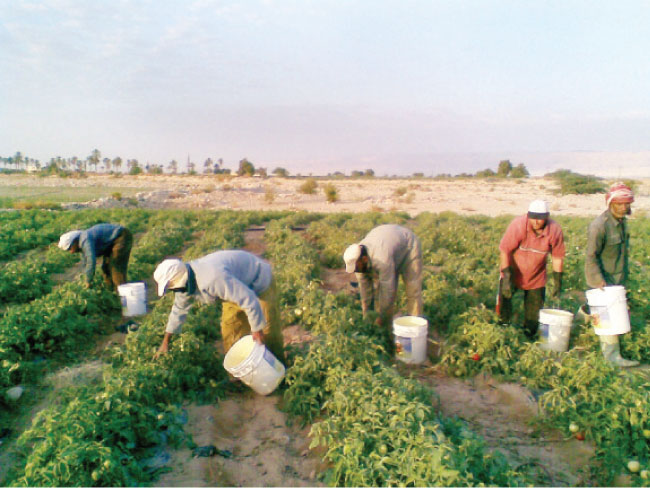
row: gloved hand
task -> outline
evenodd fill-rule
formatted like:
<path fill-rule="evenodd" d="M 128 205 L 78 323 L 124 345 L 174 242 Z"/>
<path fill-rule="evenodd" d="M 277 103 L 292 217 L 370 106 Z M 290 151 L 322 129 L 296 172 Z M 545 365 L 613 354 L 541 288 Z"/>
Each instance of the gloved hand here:
<path fill-rule="evenodd" d="M 552 281 L 550 290 L 550 294 L 551 298 L 556 299 L 559 295 L 562 289 L 562 278 L 563 272 L 559 272 L 553 271 Z"/>
<path fill-rule="evenodd" d="M 500 283 L 500 292 L 503 298 L 509 299 L 513 296 L 513 291 L 512 267 L 507 267 L 501 270 L 502 276 Z"/>

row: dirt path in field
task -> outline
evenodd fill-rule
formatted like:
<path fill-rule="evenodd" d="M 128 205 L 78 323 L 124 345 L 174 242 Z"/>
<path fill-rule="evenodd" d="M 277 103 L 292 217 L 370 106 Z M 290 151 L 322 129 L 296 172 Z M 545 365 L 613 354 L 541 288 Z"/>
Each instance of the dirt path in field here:
<path fill-rule="evenodd" d="M 590 458 L 594 452 L 593 447 L 590 443 L 570 438 L 565 440 L 559 431 L 541 430 L 535 426 L 534 421 L 540 414 L 538 410 L 537 403 L 530 391 L 519 384 L 498 382 L 493 379 L 479 375 L 473 379 L 462 380 L 429 373 L 421 376 L 421 381 L 432 387 L 440 395 L 440 410 L 445 417 L 457 416 L 467 421 L 472 429 L 483 437 L 490 448 L 501 451 L 513 466 L 534 475 L 537 485 L 550 486 L 588 486 L 592 485 L 585 470 L 590 466 Z"/>
<path fill-rule="evenodd" d="M 540 430 L 534 422 L 540 415 L 537 402 L 529 390 L 519 384 L 498 382 L 491 378 L 479 375 L 473 379 L 463 380 L 443 375 L 430 362 L 440 356 L 442 342 L 435 330 L 429 329 L 428 359 L 422 366 L 408 366 L 397 362 L 396 368 L 405 375 L 413 375 L 425 384 L 433 388 L 440 396 L 440 411 L 446 417 L 459 417 L 468 422 L 472 430 L 481 435 L 490 449 L 501 451 L 513 466 L 532 475 L 538 486 L 593 486 L 585 471 L 594 452 L 593 446 L 587 442 L 581 442 L 573 438 L 565 439 L 559 431 Z M 359 294 L 354 278 L 343 269 L 324 268 L 322 272 L 323 288 L 333 292 L 344 290 L 354 294 Z"/>
<path fill-rule="evenodd" d="M 321 486 L 316 478 L 320 465 L 319 459 L 309 449 L 308 428 L 300 429 L 297 425 L 287 426 L 287 416 L 278 408 L 282 396 L 277 391 L 268 396 L 261 396 L 243 385 L 240 392 L 229 393 L 227 399 L 205 406 L 191 405 L 187 407 L 188 422 L 184 429 L 191 434 L 195 443 L 200 446 L 214 445 L 217 449 L 229 451 L 232 455 L 227 457 L 218 454 L 212 457 L 193 457 L 190 449 L 184 449 L 170 452 L 170 462 L 171 472 L 163 474 L 155 485 L 162 487 L 208 487 L 212 486 L 273 487 L 308 487 Z M 245 233 L 246 250 L 261 256 L 265 251 L 264 228 L 256 227 Z M 296 326 L 290 326 L 284 329 L 285 344 L 301 343 L 310 339 L 310 335 Z"/>

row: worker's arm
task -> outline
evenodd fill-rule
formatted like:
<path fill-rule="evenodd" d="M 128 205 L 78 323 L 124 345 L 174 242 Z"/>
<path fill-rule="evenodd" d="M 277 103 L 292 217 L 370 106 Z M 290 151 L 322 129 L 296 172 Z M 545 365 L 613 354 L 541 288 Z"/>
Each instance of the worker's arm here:
<path fill-rule="evenodd" d="M 214 281 L 214 287 L 208 288 L 208 293 L 217 297 L 225 301 L 237 304 L 245 313 L 251 328 L 252 333 L 261 332 L 267 325 L 266 319 L 263 313 L 261 305 L 257 296 L 253 290 L 235 277 L 228 275 Z"/>
<path fill-rule="evenodd" d="M 192 305 L 193 300 L 192 295 L 181 292 L 175 292 L 175 299 L 168 320 L 164 336 L 161 344 L 158 350 L 154 356 L 154 358 L 158 358 L 159 356 L 168 352 L 169 344 L 172 334 L 180 334 L 187 315 Z"/>
<path fill-rule="evenodd" d="M 563 272 L 563 265 L 564 257 L 553 257 L 551 258 L 552 264 L 552 270 L 555 272 Z"/>
<path fill-rule="evenodd" d="M 389 266 L 383 266 L 378 269 L 378 303 L 376 308 L 379 315 L 379 319 L 382 325 L 389 325 L 393 318 L 394 304 L 396 299 L 397 287 L 397 275 L 394 263 L 389 263 Z"/>
<path fill-rule="evenodd" d="M 512 254 L 504 251 L 500 249 L 500 270 L 502 270 L 512 265 Z"/>
<path fill-rule="evenodd" d="M 602 288 L 606 286 L 606 282 L 602 274 L 600 256 L 604 247 L 605 239 L 605 231 L 604 226 L 600 226 L 597 222 L 593 222 L 589 225 L 585 261 L 585 275 L 588 286 L 592 288 Z"/>
<path fill-rule="evenodd" d="M 81 251 L 83 255 L 85 263 L 85 268 L 86 284 L 88 285 L 91 283 L 94 276 L 96 265 L 96 261 L 97 259 L 93 239 L 89 238 L 84 239 L 80 246 Z"/>
<path fill-rule="evenodd" d="M 374 293 L 374 289 L 372 275 L 369 271 L 368 273 L 357 273 L 355 274 L 357 278 L 359 285 L 361 303 L 363 315 L 365 316 L 369 310 L 373 309 Z"/>

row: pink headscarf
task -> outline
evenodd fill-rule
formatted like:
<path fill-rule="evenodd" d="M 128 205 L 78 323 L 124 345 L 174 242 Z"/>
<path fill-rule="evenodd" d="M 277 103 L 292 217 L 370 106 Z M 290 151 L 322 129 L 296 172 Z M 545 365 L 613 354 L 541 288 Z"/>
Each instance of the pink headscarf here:
<path fill-rule="evenodd" d="M 634 202 L 634 195 L 632 191 L 628 186 L 621 182 L 616 183 L 612 184 L 606 196 L 606 200 L 607 208 L 612 202 L 617 203 L 630 203 Z"/>

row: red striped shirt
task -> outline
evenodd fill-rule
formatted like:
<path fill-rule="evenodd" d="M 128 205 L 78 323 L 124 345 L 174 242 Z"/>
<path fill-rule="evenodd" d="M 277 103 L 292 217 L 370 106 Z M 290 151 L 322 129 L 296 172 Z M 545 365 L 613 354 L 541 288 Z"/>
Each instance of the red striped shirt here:
<path fill-rule="evenodd" d="M 524 290 L 538 289 L 546 285 L 546 257 L 550 253 L 552 257 L 561 258 L 565 257 L 565 248 L 562 230 L 559 224 L 549 219 L 539 236 L 535 234 L 526 214 L 514 219 L 508 227 L 499 245 L 500 250 L 512 256 L 511 264 L 514 270 L 514 282 L 517 287 Z"/>

